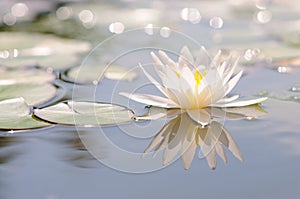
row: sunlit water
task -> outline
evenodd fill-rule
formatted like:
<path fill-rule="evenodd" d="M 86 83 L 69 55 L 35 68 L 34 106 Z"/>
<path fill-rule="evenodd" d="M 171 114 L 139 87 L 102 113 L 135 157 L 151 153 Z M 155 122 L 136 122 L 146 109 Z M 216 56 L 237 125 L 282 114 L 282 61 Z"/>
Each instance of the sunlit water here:
<path fill-rule="evenodd" d="M 263 103 L 263 108 L 269 113 L 255 120 L 245 120 L 225 121 L 225 126 L 239 146 L 245 160 L 241 162 L 227 151 L 228 164 L 224 164 L 218 157 L 216 170 L 210 170 L 205 159 L 200 159 L 196 155 L 190 169 L 185 171 L 180 159 L 162 169 L 148 173 L 134 174 L 123 172 L 107 167 L 94 158 L 85 148 L 78 134 L 87 136 L 99 133 L 99 128 L 78 128 L 58 126 L 46 129 L 12 134 L 1 132 L 0 145 L 0 198 L 16 199 L 23 198 L 41 199 L 92 198 L 241 198 L 295 198 L 299 197 L 300 175 L 299 171 L 300 161 L 299 103 L 300 95 L 296 88 L 300 86 L 299 78 L 300 74 L 299 65 L 289 70 L 277 67 L 265 60 L 244 67 L 245 74 L 232 93 L 244 96 L 268 96 L 269 100 Z M 212 50 L 223 46 L 240 45 L 246 48 L 252 48 L 251 43 L 272 40 L 271 33 L 267 30 L 272 26 L 262 26 L 268 24 L 272 17 L 279 18 L 274 24 L 287 17 L 281 14 L 260 13 L 265 4 L 256 4 L 254 17 L 247 15 L 241 18 L 229 16 L 223 13 L 218 13 L 218 4 L 229 5 L 238 12 L 249 13 L 253 8 L 248 5 L 232 5 L 228 2 L 218 1 L 209 4 L 208 10 L 204 11 L 202 7 L 205 3 L 198 4 L 194 2 L 190 4 L 179 2 L 168 9 L 169 5 L 159 1 L 152 5 L 132 3 L 122 8 L 123 2 L 98 6 L 107 13 L 121 13 L 121 17 L 115 16 L 94 22 L 94 15 L 89 12 L 89 6 L 80 13 L 79 18 L 84 27 L 88 29 L 99 23 L 95 31 L 108 36 L 112 33 L 122 33 L 125 28 L 141 27 L 148 26 L 145 34 L 152 35 L 151 25 L 146 25 L 152 23 L 165 28 L 152 30 L 166 41 L 161 48 L 179 49 L 184 42 L 180 40 L 177 45 L 167 39 L 175 32 L 169 32 L 170 28 L 185 33 Z M 158 121 L 153 122 L 134 122 L 116 127 L 103 127 L 104 134 L 116 145 L 131 152 L 142 153 L 153 137 L 165 123 Z M 128 106 L 138 114 L 146 112 L 144 105 L 130 101 L 118 95 L 120 91 L 133 89 L 146 81 L 140 70 L 140 76 L 132 82 L 121 82 L 105 79 L 97 86 L 77 86 L 73 94 L 76 99 L 94 99 L 105 102 L 112 102 Z M 122 48 L 132 49 L 139 46 L 130 42 L 135 39 L 145 43 L 150 42 L 149 46 L 160 47 L 155 41 L 143 38 L 131 37 L 126 40 L 121 37 L 114 45 L 106 49 L 104 60 L 114 58 Z M 115 60 L 132 69 L 139 62 L 150 63 L 150 58 L 145 56 L 151 51 L 147 50 L 126 55 Z M 116 152 L 103 142 L 98 144 L 102 160 L 113 159 Z M 148 85 L 139 89 L 150 93 L 159 93 L 152 86 Z M 122 16 L 132 12 L 131 7 L 135 10 L 135 17 L 122 20 Z M 120 158 L 120 164 L 132 168 L 133 163 Z M 68 13 L 60 11 L 55 13 L 62 19 L 68 17 Z M 161 165 L 161 157 L 157 156 L 154 166 Z M 245 28 L 250 31 L 248 37 L 245 32 L 238 33 Z M 291 20 L 300 17 L 290 12 Z M 103 38 L 91 39 L 87 40 L 99 41 Z M 273 6 L 274 10 L 278 12 L 278 6 Z M 253 33 L 259 31 L 263 32 L 257 35 Z M 287 8 L 281 12 L 288 13 Z M 14 19 L 6 22 L 13 23 Z M 260 59 L 254 55 L 253 59 Z M 165 13 L 169 18 L 163 17 Z M 69 83 L 68 88 L 73 88 Z M 188 44 L 194 43 L 188 40 Z"/>

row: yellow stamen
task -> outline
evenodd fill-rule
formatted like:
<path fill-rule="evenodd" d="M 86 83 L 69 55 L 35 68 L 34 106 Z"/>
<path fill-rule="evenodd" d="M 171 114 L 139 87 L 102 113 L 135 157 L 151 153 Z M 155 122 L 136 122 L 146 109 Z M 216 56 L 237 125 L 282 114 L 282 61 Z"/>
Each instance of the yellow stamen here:
<path fill-rule="evenodd" d="M 180 73 L 176 70 L 173 71 L 176 73 L 176 74 L 179 79 L 180 77 Z"/>
<path fill-rule="evenodd" d="M 196 80 L 196 85 L 194 86 L 198 87 L 200 85 L 203 78 L 206 74 L 207 73 L 205 70 L 203 74 L 201 74 L 201 73 L 197 68 L 194 76 L 195 82 Z"/>

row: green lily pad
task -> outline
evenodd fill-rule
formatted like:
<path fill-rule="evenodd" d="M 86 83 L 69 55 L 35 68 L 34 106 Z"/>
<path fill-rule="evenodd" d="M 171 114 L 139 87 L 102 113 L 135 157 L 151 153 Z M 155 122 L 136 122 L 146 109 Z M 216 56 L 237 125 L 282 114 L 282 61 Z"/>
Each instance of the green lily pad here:
<path fill-rule="evenodd" d="M 284 33 L 281 33 L 280 36 L 283 41 L 289 45 L 293 46 L 298 47 L 300 46 L 300 32 L 299 28 L 298 30 L 293 29 L 290 31 L 288 31 Z"/>
<path fill-rule="evenodd" d="M 64 54 L 83 53 L 87 52 L 91 49 L 91 45 L 88 42 L 71 39 L 60 38 L 52 35 L 42 34 L 37 33 L 15 32 L 0 32 L 0 41 L 1 45 L 0 50 L 8 50 L 8 51 L 12 50 L 17 49 L 19 55 L 40 55 L 41 53 L 46 54 Z"/>
<path fill-rule="evenodd" d="M 73 54 L 69 54 L 71 55 L 57 55 L 37 56 L 21 56 L 13 58 L 4 59 L 0 59 L 0 64 L 1 64 L 7 67 L 14 68 L 22 68 L 28 66 L 38 66 L 42 68 L 50 68 L 56 70 L 60 70 L 68 68 L 73 66 L 79 63 L 80 61 L 80 56 Z"/>
<path fill-rule="evenodd" d="M 0 32 L 0 41 L 1 45 L 0 50 L 6 50 L 19 49 L 23 49 L 30 48 L 36 45 L 37 45 L 38 42 L 42 41 L 41 35 L 39 34 L 30 33 L 14 32 Z"/>
<path fill-rule="evenodd" d="M 114 125 L 131 121 L 131 119 L 133 116 L 133 111 L 122 106 L 111 104 L 93 102 L 67 101 L 66 102 L 62 102 L 52 106 L 40 109 L 35 109 L 34 114 L 36 117 L 51 123 L 56 124 L 69 125 L 90 127 L 95 126 L 99 126 Z"/>
<path fill-rule="evenodd" d="M 70 69 L 67 73 L 67 77 L 72 81 L 79 83 L 92 83 L 96 81 L 97 82 L 103 77 L 114 80 L 119 80 L 130 81 L 134 80 L 137 76 L 138 75 L 136 71 L 127 69 L 121 66 L 116 65 L 112 65 L 108 67 L 103 66 L 99 65 L 84 65 L 82 66 L 78 66 Z"/>
<path fill-rule="evenodd" d="M 30 113 L 30 109 L 23 98 L 13 98 L 15 99 L 11 99 L 0 101 L 0 129 L 5 130 L 23 130 L 39 128 L 50 126 L 51 124 L 41 121 L 32 118 L 32 114 Z"/>
<path fill-rule="evenodd" d="M 12 98 L 16 98 L 20 97 L 24 98 L 27 103 L 31 106 L 34 106 L 46 102 L 52 98 L 56 95 L 56 87 L 51 84 L 15 84 L 11 85 L 0 85 L 0 100 L 4 100 Z"/>
<path fill-rule="evenodd" d="M 252 44 L 247 43 L 246 45 L 233 45 L 223 46 L 225 50 L 228 49 L 233 49 L 238 51 L 243 55 L 245 54 L 248 49 L 258 51 L 253 57 L 251 61 L 271 60 L 269 59 L 276 60 L 286 58 L 290 58 L 299 57 L 300 55 L 300 48 L 293 47 L 283 44 L 285 43 L 271 42 L 263 42 L 259 43 L 250 43 Z"/>
<path fill-rule="evenodd" d="M 0 65 L 11 67 L 38 66 L 45 68 L 60 69 L 64 69 L 73 66 L 79 62 L 80 62 L 80 58 L 79 54 L 85 53 L 89 51 L 91 47 L 90 43 L 84 41 L 69 39 L 61 38 L 50 35 L 34 33 L 12 32 L 2 32 L 0 35 L 0 41 L 1 45 L 0 50 Z"/>
<path fill-rule="evenodd" d="M 32 70 L 5 70 L 1 71 L 0 76 L 0 85 L 9 85 L 21 83 L 32 83 L 41 84 L 54 81 L 55 77 L 56 76 L 52 73 L 47 72 L 42 70 L 34 69 L 30 69 Z"/>

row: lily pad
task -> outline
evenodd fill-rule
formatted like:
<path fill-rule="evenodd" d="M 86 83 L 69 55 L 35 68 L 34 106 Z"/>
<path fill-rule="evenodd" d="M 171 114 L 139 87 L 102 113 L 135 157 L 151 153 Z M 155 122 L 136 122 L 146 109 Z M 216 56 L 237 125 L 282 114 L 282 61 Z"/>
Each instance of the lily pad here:
<path fill-rule="evenodd" d="M 15 99 L 11 99 L 0 101 L 0 129 L 5 130 L 22 130 L 40 128 L 50 126 L 51 124 L 41 121 L 32 118 L 32 114 L 30 113 L 30 109 L 23 98 L 13 98 Z"/>
<path fill-rule="evenodd" d="M 41 84 L 54 81 L 55 77 L 56 76 L 52 73 L 47 72 L 42 70 L 34 69 L 30 69 L 32 70 L 5 70 L 1 71 L 0 76 L 0 85 L 9 85 L 21 83 L 32 83 Z"/>
<path fill-rule="evenodd" d="M 12 98 L 16 98 L 20 97 L 24 98 L 27 103 L 31 106 L 34 106 L 46 102 L 52 98 L 56 95 L 56 87 L 50 84 L 15 84 L 11 85 L 0 85 L 0 100 L 4 100 Z"/>
<path fill-rule="evenodd" d="M 0 60 L 0 64 L 1 64 L 7 67 L 16 68 L 20 68 L 30 66 L 37 66 L 43 68 L 50 68 L 55 70 L 59 70 L 68 68 L 73 66 L 79 62 L 80 62 L 80 58 L 78 55 L 72 54 L 70 55 L 57 55 L 37 56 L 20 56 L 15 58 L 1 59 Z"/>
<path fill-rule="evenodd" d="M 92 83 L 96 81 L 97 82 L 103 77 L 114 80 L 121 80 L 130 81 L 134 80 L 137 76 L 138 75 L 136 71 L 127 69 L 121 66 L 116 65 L 112 65 L 108 67 L 106 67 L 99 65 L 84 65 L 82 66 L 78 66 L 70 69 L 67 73 L 67 77 L 72 81 L 79 83 Z"/>
<path fill-rule="evenodd" d="M 282 40 L 288 44 L 292 46 L 299 47 L 300 45 L 300 30 L 295 30 L 295 27 L 293 27 L 294 29 L 290 31 L 288 31 L 284 33 L 280 34 Z M 295 24 L 294 24 L 295 26 L 297 25 Z"/>
<path fill-rule="evenodd" d="M 283 44 L 285 43 L 271 42 L 261 42 L 259 43 L 254 43 L 243 45 L 228 45 L 222 46 L 224 50 L 228 50 L 233 49 L 237 50 L 242 56 L 245 55 L 244 58 L 247 59 L 246 58 L 252 61 L 259 61 L 264 60 L 262 61 L 276 60 L 280 60 L 284 58 L 292 58 L 299 57 L 300 55 L 300 48 L 293 47 Z M 247 51 L 251 53 L 247 54 Z M 247 60 L 242 60 L 244 62 Z"/>
<path fill-rule="evenodd" d="M 66 54 L 81 53 L 88 52 L 91 48 L 90 43 L 83 41 L 78 40 L 61 38 L 51 35 L 35 33 L 17 32 L 0 32 L 0 41 L 1 45 L 0 50 L 8 50 L 8 51 L 12 50 L 17 49 L 19 55 L 40 55 L 41 52 L 49 54 Z"/>
<path fill-rule="evenodd" d="M 64 69 L 72 66 L 76 64 L 81 60 L 79 54 L 88 52 L 91 48 L 90 43 L 84 41 L 69 39 L 61 38 L 50 35 L 33 33 L 27 33 L 19 32 L 15 33 L 9 32 L 2 32 L 0 35 L 0 41 L 1 45 L 0 50 L 0 64 L 9 67 L 38 66 L 45 68 L 60 69 Z"/>
<path fill-rule="evenodd" d="M 34 115 L 39 118 L 48 122 L 55 124 L 69 125 L 90 127 L 99 126 L 114 125 L 131 121 L 131 119 L 133 116 L 133 111 L 122 106 L 111 104 L 93 102 L 71 101 L 65 101 L 52 106 L 41 109 L 34 109 Z"/>

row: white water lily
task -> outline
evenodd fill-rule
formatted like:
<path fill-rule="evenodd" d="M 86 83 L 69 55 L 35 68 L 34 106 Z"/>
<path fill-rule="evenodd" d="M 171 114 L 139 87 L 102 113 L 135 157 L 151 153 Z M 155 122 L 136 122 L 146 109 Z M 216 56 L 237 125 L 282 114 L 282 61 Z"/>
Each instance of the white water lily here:
<path fill-rule="evenodd" d="M 174 62 L 165 52 L 159 50 L 157 57 L 152 51 L 151 54 L 155 69 L 159 76 L 162 83 L 160 83 L 156 80 L 140 65 L 141 68 L 147 77 L 159 90 L 165 97 L 147 94 L 126 93 L 122 92 L 120 94 L 138 102 L 160 107 L 165 108 L 178 108 L 183 109 L 196 121 L 203 121 L 203 117 L 207 117 L 207 115 L 201 115 L 198 110 L 207 107 L 238 107 L 261 103 L 268 98 L 262 98 L 240 101 L 236 100 L 240 97 L 236 95 L 230 97 L 226 97 L 235 86 L 241 77 L 243 72 L 242 70 L 234 75 L 235 70 L 238 62 L 238 58 L 234 59 L 230 54 L 225 61 L 221 62 L 221 51 L 219 51 L 211 61 L 205 49 L 203 47 L 200 55 L 195 60 L 187 47 L 183 47 L 179 57 L 178 62 Z"/>

